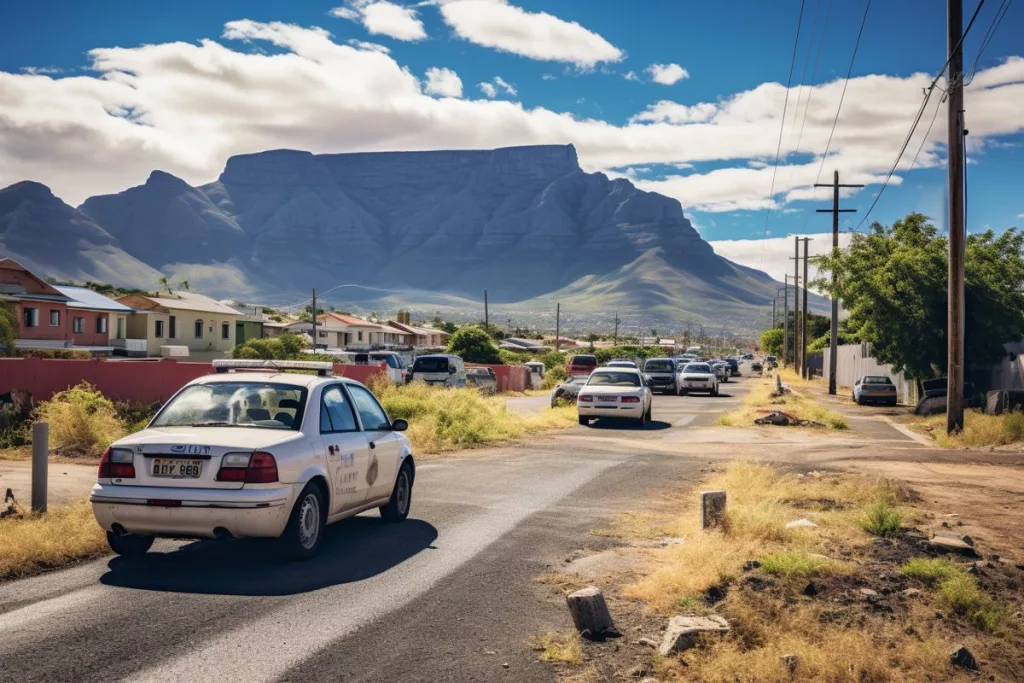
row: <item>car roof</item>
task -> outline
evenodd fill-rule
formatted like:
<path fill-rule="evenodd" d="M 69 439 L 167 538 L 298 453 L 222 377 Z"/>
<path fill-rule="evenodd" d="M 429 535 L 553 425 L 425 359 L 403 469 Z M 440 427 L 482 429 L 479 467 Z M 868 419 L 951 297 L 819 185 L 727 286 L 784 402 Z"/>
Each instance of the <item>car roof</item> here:
<path fill-rule="evenodd" d="M 592 374 L 600 374 L 612 372 L 619 373 L 628 372 L 630 373 L 641 374 L 638 368 L 626 366 L 616 367 L 603 366 L 594 370 Z"/>
<path fill-rule="evenodd" d="M 455 359 L 460 357 L 450 354 L 424 354 L 426 355 L 417 356 L 416 359 L 429 358 L 436 358 Z"/>
<path fill-rule="evenodd" d="M 351 379 L 333 375 L 321 376 L 306 374 L 275 372 L 224 372 L 215 374 L 206 375 L 189 382 L 189 385 L 198 384 L 231 383 L 244 383 L 249 382 L 282 384 L 310 388 L 319 384 L 340 381 L 349 384 L 362 384 Z"/>

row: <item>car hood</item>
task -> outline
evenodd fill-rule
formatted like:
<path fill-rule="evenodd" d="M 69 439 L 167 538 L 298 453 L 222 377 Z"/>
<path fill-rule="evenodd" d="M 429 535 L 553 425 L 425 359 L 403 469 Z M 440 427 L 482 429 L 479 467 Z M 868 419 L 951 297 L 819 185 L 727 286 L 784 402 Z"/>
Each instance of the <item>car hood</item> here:
<path fill-rule="evenodd" d="M 260 450 L 300 437 L 300 433 L 293 430 L 280 430 L 265 428 L 241 427 L 161 427 L 143 430 L 119 440 L 112 445 L 116 447 L 145 447 L 165 444 L 186 446 L 195 445 Z"/>

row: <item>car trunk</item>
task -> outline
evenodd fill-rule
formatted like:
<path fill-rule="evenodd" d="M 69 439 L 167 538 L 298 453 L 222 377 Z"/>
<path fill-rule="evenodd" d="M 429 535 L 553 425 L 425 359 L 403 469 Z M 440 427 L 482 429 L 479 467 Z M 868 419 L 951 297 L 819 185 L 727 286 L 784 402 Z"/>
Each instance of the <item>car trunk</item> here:
<path fill-rule="evenodd" d="M 241 489 L 244 483 L 216 481 L 224 454 L 229 453 L 251 453 L 279 441 L 282 437 L 295 434 L 290 430 L 239 427 L 231 428 L 181 428 L 168 427 L 147 430 L 140 434 L 138 439 L 119 444 L 118 449 L 131 449 L 134 453 L 135 479 L 111 480 L 116 485 L 180 488 Z"/>

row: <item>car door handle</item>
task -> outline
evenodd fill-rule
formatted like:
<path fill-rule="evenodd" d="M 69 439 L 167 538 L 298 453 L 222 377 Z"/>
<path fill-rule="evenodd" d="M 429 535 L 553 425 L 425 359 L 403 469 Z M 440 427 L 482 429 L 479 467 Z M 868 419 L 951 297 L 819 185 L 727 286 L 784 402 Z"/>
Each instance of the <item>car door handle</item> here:
<path fill-rule="evenodd" d="M 376 446 L 375 442 L 371 441 L 370 443 L 369 441 L 369 448 L 371 449 L 375 449 L 376 447 Z"/>

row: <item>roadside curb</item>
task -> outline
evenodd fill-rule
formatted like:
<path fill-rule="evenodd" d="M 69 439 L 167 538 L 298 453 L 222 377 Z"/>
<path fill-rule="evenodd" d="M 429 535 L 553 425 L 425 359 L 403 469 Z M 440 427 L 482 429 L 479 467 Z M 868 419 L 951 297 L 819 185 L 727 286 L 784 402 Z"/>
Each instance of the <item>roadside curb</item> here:
<path fill-rule="evenodd" d="M 881 416 L 881 420 L 890 425 L 891 427 L 919 444 L 933 448 L 939 448 L 934 441 L 923 435 L 922 435 L 903 425 L 899 424 L 885 416 Z"/>

